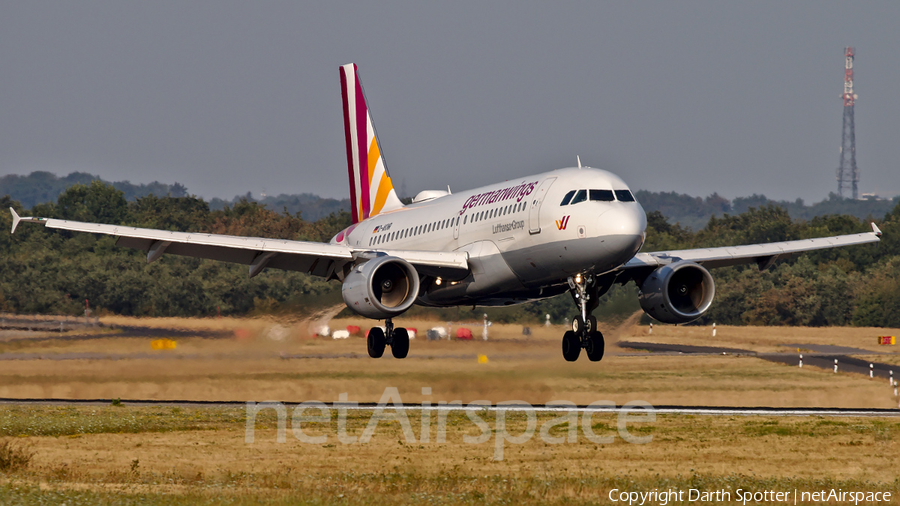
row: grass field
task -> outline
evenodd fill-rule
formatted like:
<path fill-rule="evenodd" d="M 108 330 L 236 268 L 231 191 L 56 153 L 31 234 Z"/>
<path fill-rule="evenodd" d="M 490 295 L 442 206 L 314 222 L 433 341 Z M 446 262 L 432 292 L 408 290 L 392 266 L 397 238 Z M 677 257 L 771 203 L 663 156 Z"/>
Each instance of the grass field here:
<path fill-rule="evenodd" d="M 163 504 L 337 503 L 356 504 L 555 503 L 574 504 L 608 502 L 609 490 L 697 489 L 827 489 L 891 491 L 900 498 L 900 421 L 896 418 L 736 417 L 659 416 L 656 421 L 634 425 L 634 433 L 654 438 L 647 444 L 631 444 L 618 437 L 604 445 L 590 441 L 579 424 L 574 442 L 548 444 L 536 435 L 522 445 L 506 444 L 502 461 L 495 460 L 497 434 L 482 444 L 466 444 L 462 438 L 480 431 L 463 412 L 448 415 L 446 442 L 437 443 L 432 419 L 429 443 L 420 441 L 421 414 L 408 413 L 416 442 L 406 441 L 397 422 L 382 422 L 369 443 L 344 445 L 337 440 L 335 420 L 313 426 L 309 433 L 328 436 L 324 444 L 301 443 L 288 430 L 286 443 L 277 443 L 274 411 L 260 412 L 253 444 L 246 444 L 244 407 L 181 407 L 1 405 L 0 440 L 33 457 L 25 467 L 3 469 L 3 452 L 0 446 L 0 504 L 60 503 Z M 310 337 L 310 319 L 104 319 L 105 323 L 158 329 L 152 337 L 129 337 L 112 328 L 58 335 L 0 334 L 0 397 L 223 400 L 240 401 L 337 401 L 343 392 L 350 401 L 377 402 L 387 387 L 396 387 L 404 402 L 526 401 L 534 404 L 560 400 L 583 404 L 606 399 L 620 405 L 638 399 L 656 405 L 695 405 L 896 408 L 898 400 L 885 382 L 860 375 L 781 365 L 746 356 L 655 354 L 618 349 L 610 343 L 625 340 L 729 347 L 764 352 L 798 353 L 786 344 L 834 344 L 878 352 L 893 351 L 893 347 L 878 346 L 874 338 L 897 330 L 718 327 L 715 339 L 708 327 L 639 327 L 630 322 L 603 330 L 610 344 L 603 362 L 564 363 L 559 349 L 560 327 L 532 327 L 531 337 L 522 336 L 522 326 L 493 325 L 488 342 L 480 340 L 480 324 L 473 322 L 474 341 L 412 341 L 409 359 L 368 359 L 363 338 L 336 340 Z M 597 415 L 587 424 L 597 434 L 617 435 L 615 415 Z M 171 328 L 183 329 L 175 349 L 153 350 L 150 343 Z M 348 433 L 359 436 L 372 413 L 350 411 Z M 515 436 L 526 431 L 525 415 L 509 414 L 506 431 Z M 424 333 L 435 322 L 401 322 Z M 331 321 L 332 329 L 365 323 L 361 320 Z M 881 355 L 877 361 L 898 364 L 897 355 Z M 556 415 L 538 414 L 538 428 Z M 219 337 L 199 337 L 210 329 Z M 564 425 L 549 434 L 565 434 Z M 494 418 L 484 415 L 493 431 Z"/>
<path fill-rule="evenodd" d="M 246 444 L 244 409 L 110 406 L 87 407 L 15 406 L 2 409 L 0 432 L 34 455 L 29 466 L 3 476 L 0 502 L 64 501 L 132 503 L 327 503 L 358 504 L 465 503 L 549 503 L 586 504 L 607 501 L 610 490 L 697 489 L 754 490 L 816 490 L 820 489 L 871 490 L 900 494 L 900 473 L 896 466 L 900 436 L 900 423 L 895 419 L 659 416 L 656 421 L 629 425 L 630 432 L 653 437 L 648 444 L 631 444 L 616 435 L 615 415 L 595 415 L 589 423 L 594 433 L 614 436 L 610 444 L 590 442 L 579 425 L 576 442 L 550 445 L 537 436 L 520 445 L 506 443 L 503 461 L 494 460 L 497 435 L 483 444 L 465 444 L 462 435 L 477 435 L 480 431 L 462 412 L 448 415 L 446 443 L 435 443 L 435 421 L 430 420 L 430 442 L 407 442 L 397 421 L 381 420 L 373 438 L 365 444 L 341 444 L 336 437 L 336 421 L 314 424 L 305 432 L 328 437 L 324 444 L 302 443 L 289 434 L 286 443 L 276 443 L 276 420 L 271 410 L 258 414 L 254 444 Z M 351 411 L 347 418 L 347 434 L 361 435 L 372 413 Z M 518 436 L 526 430 L 525 415 L 507 414 L 506 432 Z M 422 433 L 420 413 L 407 414 L 417 440 Z M 566 435 L 566 425 L 551 430 L 550 435 Z M 556 415 L 538 415 L 538 427 Z M 482 415 L 493 429 L 497 429 L 491 415 Z"/>
<path fill-rule="evenodd" d="M 415 339 L 408 359 L 398 361 L 389 356 L 376 360 L 367 357 L 364 338 L 353 337 L 343 340 L 310 337 L 304 321 L 252 319 L 142 320 L 119 318 L 115 323 L 151 327 L 222 331 L 221 338 L 179 337 L 174 350 L 153 350 L 150 343 L 157 338 L 117 337 L 116 329 L 100 329 L 87 338 L 69 339 L 64 335 L 30 341 L 26 339 L 0 341 L 0 353 L 22 354 L 26 359 L 4 361 L 0 374 L 0 398 L 95 398 L 257 401 L 273 399 L 294 402 L 309 400 L 335 401 L 345 391 L 353 401 L 376 402 L 387 386 L 397 387 L 407 402 L 433 401 L 521 400 L 533 403 L 566 400 L 581 404 L 607 399 L 619 404 L 640 399 L 657 405 L 698 405 L 887 408 L 898 407 L 888 384 L 852 374 L 827 374 L 822 369 L 789 367 L 746 356 L 685 355 L 675 356 L 622 350 L 610 344 L 604 361 L 595 364 L 583 358 L 574 364 L 561 360 L 558 327 L 533 327 L 531 337 L 522 337 L 522 326 L 492 325 L 489 340 L 458 341 Z M 646 328 L 627 324 L 606 330 L 608 344 L 621 339 L 731 347 L 766 352 L 798 352 L 784 344 L 804 343 L 833 344 L 880 351 L 894 347 L 878 347 L 874 336 L 885 329 L 808 329 L 753 327 L 719 327 L 714 339 L 708 327 L 656 326 L 651 336 Z M 436 322 L 403 322 L 421 333 Z M 365 322 L 361 320 L 331 321 L 332 329 Z M 881 362 L 897 361 L 896 354 L 877 357 Z M 426 399 L 420 393 L 423 387 L 431 387 L 433 394 Z M 487 363 L 479 363 L 478 355 L 487 356 Z"/>

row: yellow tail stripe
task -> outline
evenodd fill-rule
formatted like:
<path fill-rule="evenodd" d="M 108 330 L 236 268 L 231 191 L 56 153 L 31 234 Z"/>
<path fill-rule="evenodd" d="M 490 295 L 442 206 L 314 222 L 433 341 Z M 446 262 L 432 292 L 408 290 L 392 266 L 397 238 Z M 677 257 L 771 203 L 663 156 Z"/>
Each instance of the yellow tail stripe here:
<path fill-rule="evenodd" d="M 389 194 L 393 189 L 390 179 L 386 174 L 382 174 L 373 208 L 371 215 L 375 215 L 381 212 Z"/>
<path fill-rule="evenodd" d="M 378 161 L 380 157 L 380 151 L 377 142 L 377 138 L 373 138 L 368 151 L 368 170 L 369 184 L 367 190 L 371 187 L 373 179 L 376 166 Z"/>

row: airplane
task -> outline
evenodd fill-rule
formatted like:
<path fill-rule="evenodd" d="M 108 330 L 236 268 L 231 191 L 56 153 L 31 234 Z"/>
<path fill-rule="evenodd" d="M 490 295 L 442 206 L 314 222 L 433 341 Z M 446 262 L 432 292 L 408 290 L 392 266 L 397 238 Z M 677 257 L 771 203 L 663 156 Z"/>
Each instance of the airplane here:
<path fill-rule="evenodd" d="M 755 263 L 763 270 L 792 253 L 878 242 L 882 233 L 873 222 L 872 232 L 775 243 L 659 252 L 640 252 L 646 236 L 646 214 L 624 181 L 609 171 L 577 165 L 461 192 L 422 191 L 405 206 L 398 197 L 387 169 L 355 63 L 339 67 L 351 203 L 352 224 L 326 243 L 157 230 L 33 217 L 20 217 L 13 208 L 12 234 L 20 222 L 36 222 L 48 228 L 117 236 L 117 245 L 146 251 L 148 264 L 169 253 L 248 265 L 250 278 L 268 268 L 298 271 L 342 282 L 342 298 L 349 309 L 366 318 L 385 321 L 384 330 L 376 325 L 367 334 L 369 357 L 380 358 L 388 345 L 394 358 L 406 358 L 410 340 L 407 330 L 392 323 L 414 304 L 433 307 L 514 305 L 570 292 L 579 312 L 562 338 L 562 353 L 566 361 L 577 361 L 583 348 L 590 361 L 601 361 L 606 347 L 592 312 L 613 284 L 637 283 L 641 308 L 654 319 L 667 323 L 686 323 L 701 317 L 712 305 L 716 287 L 708 268 Z"/>

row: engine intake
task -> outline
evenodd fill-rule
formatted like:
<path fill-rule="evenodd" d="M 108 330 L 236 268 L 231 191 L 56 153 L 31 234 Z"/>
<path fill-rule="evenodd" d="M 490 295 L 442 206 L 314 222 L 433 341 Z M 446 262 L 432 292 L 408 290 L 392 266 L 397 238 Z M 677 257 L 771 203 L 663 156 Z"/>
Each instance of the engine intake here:
<path fill-rule="evenodd" d="M 374 319 L 382 319 L 394 317 L 406 311 L 416 300 L 419 289 L 419 276 L 414 267 L 408 262 L 398 257 L 382 256 L 367 261 L 354 267 L 345 278 L 342 288 L 342 298 L 350 309 L 363 316 Z"/>
<path fill-rule="evenodd" d="M 643 310 L 656 320 L 666 323 L 686 323 L 701 317 L 711 306 L 715 293 L 715 283 L 709 272 L 701 266 L 692 262 L 680 261 L 656 269 L 645 279 L 640 288 L 639 301 Z"/>

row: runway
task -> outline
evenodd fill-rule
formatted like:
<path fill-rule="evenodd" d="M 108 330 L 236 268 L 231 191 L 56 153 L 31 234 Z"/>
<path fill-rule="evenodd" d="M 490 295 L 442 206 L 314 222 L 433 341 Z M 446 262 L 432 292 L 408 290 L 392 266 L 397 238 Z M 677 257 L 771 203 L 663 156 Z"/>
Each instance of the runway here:
<path fill-rule="evenodd" d="M 646 413 L 653 412 L 660 415 L 725 416 L 814 416 L 837 417 L 883 417 L 900 418 L 900 409 L 808 408 L 753 407 L 701 406 L 674 406 L 670 405 L 654 406 L 646 405 L 635 405 L 632 410 L 637 413 Z M 618 412 L 623 408 L 612 403 L 598 405 L 567 405 L 514 403 L 498 405 L 478 404 L 474 403 L 466 405 L 454 404 L 408 404 L 379 406 L 375 403 L 355 403 L 323 402 L 325 406 L 331 409 L 345 409 L 351 411 L 373 411 L 377 409 L 415 411 L 489 411 L 565 413 L 570 411 L 603 413 Z M 84 399 L 38 398 L 24 399 L 0 398 L 0 405 L 81 406 L 100 406 L 114 404 L 127 406 L 205 407 L 209 408 L 246 406 L 249 402 L 253 404 L 263 404 L 282 405 L 286 407 L 296 406 L 300 404 L 296 402 L 266 401 L 262 402 L 224 401 L 161 400 L 143 399 Z"/>
<path fill-rule="evenodd" d="M 848 355 L 876 357 L 893 354 L 841 346 L 791 343 L 783 346 L 803 350 L 810 350 L 802 353 L 804 367 L 814 367 L 832 371 L 836 362 L 838 366 L 838 372 L 847 372 L 868 376 L 871 369 L 873 377 L 887 379 L 894 376 L 900 379 L 900 366 L 852 357 Z M 728 355 L 751 356 L 765 360 L 799 367 L 801 353 L 760 353 L 750 350 L 731 348 L 640 342 L 619 342 L 618 347 L 626 349 L 646 350 L 661 355 L 678 355 L 682 354 L 701 355 Z"/>

